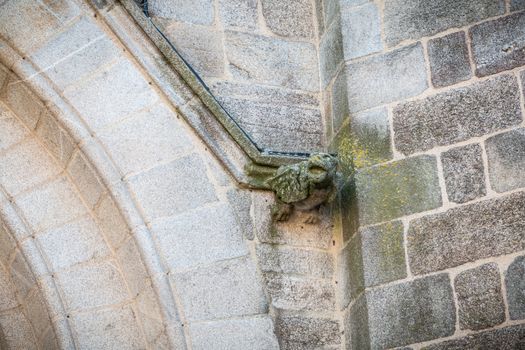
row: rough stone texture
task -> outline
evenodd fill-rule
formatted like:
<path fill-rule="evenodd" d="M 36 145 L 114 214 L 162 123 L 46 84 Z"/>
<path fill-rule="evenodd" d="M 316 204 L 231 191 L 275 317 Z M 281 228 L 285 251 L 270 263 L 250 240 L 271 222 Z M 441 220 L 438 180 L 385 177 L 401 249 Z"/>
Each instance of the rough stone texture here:
<path fill-rule="evenodd" d="M 445 212 L 414 220 L 410 223 L 407 240 L 409 260 L 411 269 L 414 274 L 426 273 L 460 265 L 472 261 L 484 258 L 507 254 L 525 249 L 525 237 L 523 233 L 525 226 L 525 193 L 521 192 L 497 199 L 488 200 L 452 209 Z"/>
<path fill-rule="evenodd" d="M 406 159 L 370 168 L 359 170 L 356 176 L 356 181 L 359 209 L 359 223 L 363 225 L 386 221 L 399 217 L 436 208 L 442 205 L 441 194 L 437 173 L 436 157 L 425 155 Z"/>
<path fill-rule="evenodd" d="M 155 220 L 151 227 L 158 242 L 159 249 L 165 258 L 168 266 L 172 270 L 184 270 L 199 265 L 207 265 L 219 260 L 228 259 L 246 255 L 248 251 L 243 240 L 243 234 L 230 206 L 221 204 L 200 208 L 166 219 Z"/>
<path fill-rule="evenodd" d="M 321 278 L 331 278 L 334 271 L 334 262 L 331 254 L 319 251 L 265 244 L 259 244 L 256 249 L 259 264 L 262 271 L 267 272 L 274 272 L 290 274 L 298 274 Z"/>
<path fill-rule="evenodd" d="M 211 349 L 222 350 L 266 350 L 279 349 L 279 345 L 276 337 L 274 333 L 274 328 L 272 320 L 266 316 L 254 316 L 254 317 L 192 324 L 190 327 L 190 333 L 192 340 L 192 348 L 196 350 L 207 350 Z"/>
<path fill-rule="evenodd" d="M 503 192 L 522 187 L 525 187 L 525 175 L 522 170 L 525 169 L 525 129 L 521 128 L 512 131 L 494 136 L 486 140 L 485 144 L 489 165 L 489 172 L 491 187 L 498 192 Z"/>
<path fill-rule="evenodd" d="M 331 280 L 323 280 L 304 277 L 299 277 L 268 273 L 266 276 L 266 288 L 271 298 L 273 306 L 279 309 L 302 311 L 327 311 L 334 310 L 335 306 L 335 294 Z"/>
<path fill-rule="evenodd" d="M 379 10 L 376 4 L 371 2 L 358 8 L 344 7 L 341 9 L 342 33 L 343 37 L 344 55 L 345 60 L 348 60 L 360 57 L 373 53 L 381 51 L 383 47 L 381 39 L 381 20 Z"/>
<path fill-rule="evenodd" d="M 253 262 L 245 258 L 240 258 L 218 263 L 213 266 L 201 268 L 173 275 L 172 282 L 174 289 L 178 291 L 185 311 L 186 318 L 191 321 L 206 320 L 263 313 L 267 312 L 267 307 L 266 299 Z"/>
<path fill-rule="evenodd" d="M 476 65 L 476 76 L 485 76 L 525 65 L 525 32 L 523 29 L 525 26 L 525 13 L 519 13 L 492 21 L 483 23 L 473 27 L 469 30 L 472 42 L 472 52 L 474 61 Z"/>
<path fill-rule="evenodd" d="M 339 308 L 343 309 L 363 291 L 365 287 L 363 259 L 362 252 L 362 242 L 361 235 L 355 235 L 346 246 L 339 254 L 336 261 L 338 262 L 336 278 L 338 282 L 338 286 L 340 294 L 339 303 Z"/>
<path fill-rule="evenodd" d="M 251 30 L 255 29 L 257 21 L 257 0 L 245 0 L 241 1 L 237 0 L 219 0 L 219 13 L 221 21 L 225 27 L 239 27 L 245 29 Z"/>
<path fill-rule="evenodd" d="M 221 77 L 224 73 L 224 52 L 222 38 L 221 34 L 206 27 L 199 26 L 181 23 L 176 23 L 168 28 L 164 31 L 169 39 L 174 43 L 177 49 L 181 54 L 200 75 L 207 77 Z"/>
<path fill-rule="evenodd" d="M 250 210 L 249 210 L 252 206 L 252 198 L 251 193 L 243 189 L 238 188 L 234 188 L 229 190 L 227 194 L 229 202 L 233 210 L 235 216 L 245 238 L 249 240 L 253 240 L 255 236 L 255 230 L 253 225 L 253 221 Z"/>
<path fill-rule="evenodd" d="M 525 0 L 511 0 L 511 11 L 517 11 L 525 9 Z"/>
<path fill-rule="evenodd" d="M 460 350 L 465 349 L 488 350 L 498 349 L 499 350 L 515 350 L 525 348 L 525 324 L 500 329 L 487 331 L 467 336 L 459 339 L 447 341 L 439 344 L 427 346 L 422 349 L 426 350 Z"/>
<path fill-rule="evenodd" d="M 368 287 L 390 282 L 407 276 L 405 258 L 405 253 L 403 245 L 403 223 L 396 221 L 376 226 L 365 228 L 360 232 L 362 243 L 362 251 L 364 274 L 365 286 Z"/>
<path fill-rule="evenodd" d="M 322 87 L 327 86 L 334 76 L 343 61 L 343 45 L 341 33 L 341 25 L 339 21 L 337 21 L 329 27 L 321 39 L 319 49 L 319 62 Z"/>
<path fill-rule="evenodd" d="M 448 197 L 450 201 L 458 203 L 464 203 L 482 196 L 486 194 L 483 163 L 482 158 L 482 148 L 477 144 L 470 145 L 454 148 L 442 153 L 441 158 Z"/>
<path fill-rule="evenodd" d="M 348 116 L 348 99 L 346 83 L 346 75 L 343 69 L 337 76 L 332 86 L 331 99 L 332 128 L 334 133 L 337 133 L 344 121 Z"/>
<path fill-rule="evenodd" d="M 16 349 L 21 349 L 34 350 L 38 349 L 31 326 L 31 325 L 21 310 L 17 308 L 6 313 L 0 314 L 0 323 L 2 326 L 3 341 L 1 342 L 7 344 L 7 348 Z"/>
<path fill-rule="evenodd" d="M 21 124 L 16 118 L 7 108 L 3 103 L 0 103 L 0 130 L 3 130 L 4 132 L 0 141 L 0 152 L 11 146 L 19 142 L 27 135 L 28 131 Z"/>
<path fill-rule="evenodd" d="M 71 157 L 75 148 L 75 143 L 69 134 L 63 129 L 59 125 L 54 117 L 51 114 L 47 113 L 40 117 L 36 130 L 36 132 L 48 151 L 53 155 L 62 166 L 66 165 Z"/>
<path fill-rule="evenodd" d="M 392 152 L 388 112 L 386 108 L 381 107 L 357 113 L 353 115 L 350 121 L 350 135 L 347 141 L 352 144 L 354 149 L 354 165 L 360 168 L 387 161 L 392 158 Z"/>
<path fill-rule="evenodd" d="M 134 177 L 130 181 L 132 188 L 135 192 L 146 213 L 150 218 L 170 216 L 198 207 L 206 203 L 213 202 L 217 200 L 214 189 L 206 175 L 205 167 L 201 159 L 194 155 L 178 159 L 168 164 L 157 167 Z"/>
<path fill-rule="evenodd" d="M 225 31 L 225 47 L 231 73 L 237 81 L 258 82 L 290 88 L 317 92 L 319 88 L 317 53 L 313 44 L 302 42 L 292 42 L 279 39 L 236 32 Z"/>
<path fill-rule="evenodd" d="M 82 152 L 77 152 L 72 158 L 67 168 L 68 172 L 74 180 L 75 184 L 84 200 L 89 208 L 93 208 L 98 204 L 106 189 L 101 182 L 96 171 L 86 157 Z"/>
<path fill-rule="evenodd" d="M 214 8 L 212 0 L 150 0 L 148 3 L 148 9 L 152 16 L 184 22 L 203 25 L 208 25 L 212 24 L 214 17 Z"/>
<path fill-rule="evenodd" d="M 338 321 L 327 318 L 316 318 L 301 316 L 279 316 L 276 321 L 276 325 L 279 330 L 279 339 L 281 343 L 281 349 L 315 349 L 330 345 L 337 345 L 341 343 L 340 328 Z"/>
<path fill-rule="evenodd" d="M 499 15 L 504 13 L 505 9 L 505 5 L 503 0 L 480 0 L 476 1 L 464 0 L 389 0 L 385 1 L 384 16 L 384 27 L 385 40 L 389 46 L 393 46 L 404 40 L 411 39 L 418 39 L 425 36 L 429 36 L 453 27 L 461 27 L 468 24 L 477 22 L 490 17 Z"/>
<path fill-rule="evenodd" d="M 431 96 L 424 99 L 399 104 L 393 111 L 394 138 L 397 149 L 405 154 L 409 154 L 430 149 L 436 146 L 446 145 L 462 141 L 496 131 L 520 123 L 522 119 L 520 108 L 519 91 L 516 79 L 510 75 L 505 75 Z"/>
<path fill-rule="evenodd" d="M 32 91 L 31 91 L 23 84 L 16 82 L 13 77 L 8 83 L 5 94 L 4 102 L 25 125 L 27 127 L 31 130 L 35 128 L 39 119 L 44 111 L 44 107 Z"/>
<path fill-rule="evenodd" d="M 508 268 L 505 275 L 505 282 L 507 294 L 507 298 L 510 316 L 511 320 L 525 319 L 525 256 L 520 256 L 515 259 Z"/>
<path fill-rule="evenodd" d="M 345 337 L 346 343 L 346 349 L 370 349 L 370 343 L 368 313 L 367 299 L 363 293 L 350 308 L 346 312 L 344 319 L 344 326 L 345 332 L 348 336 Z"/>
<path fill-rule="evenodd" d="M 368 312 L 370 339 L 371 348 L 376 349 L 390 348 L 452 335 L 455 330 L 456 312 L 448 274 L 440 274 L 404 283 L 384 287 L 366 292 Z"/>
<path fill-rule="evenodd" d="M 314 15 L 311 1 L 307 0 L 291 0 L 287 1 L 275 0 L 262 0 L 261 2 L 263 15 L 266 21 L 266 24 L 271 31 L 281 36 L 288 37 L 311 38 L 314 33 L 313 17 Z"/>
<path fill-rule="evenodd" d="M 501 290 L 501 281 L 497 264 L 491 263 L 472 269 L 464 271 L 457 275 L 454 281 L 454 285 L 458 300 L 459 320 L 461 329 L 479 330 L 495 326 L 505 321 L 505 307 Z"/>
<path fill-rule="evenodd" d="M 404 48 L 369 58 L 359 62 L 346 65 L 346 71 L 348 83 L 349 104 L 350 112 L 355 112 L 420 94 L 428 87 L 427 80 L 424 56 L 421 44 L 416 44 Z"/>
<path fill-rule="evenodd" d="M 428 42 L 428 50 L 431 72 L 431 76 L 432 82 L 435 87 L 442 87 L 454 84 L 471 78 L 472 74 L 470 66 L 468 48 L 466 42 L 466 36 L 464 32 L 457 32 L 439 38 L 433 39 Z"/>

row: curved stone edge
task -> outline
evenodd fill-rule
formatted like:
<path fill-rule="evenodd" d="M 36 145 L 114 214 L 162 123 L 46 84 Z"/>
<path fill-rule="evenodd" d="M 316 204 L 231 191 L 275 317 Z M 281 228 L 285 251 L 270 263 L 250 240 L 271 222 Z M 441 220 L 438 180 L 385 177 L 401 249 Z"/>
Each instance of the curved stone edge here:
<path fill-rule="evenodd" d="M 89 131 L 72 107 L 57 93 L 53 86 L 31 63 L 26 60 L 14 49 L 4 42 L 0 42 L 0 62 L 5 62 L 11 66 L 6 69 L 11 71 L 20 78 L 42 102 L 56 119 L 57 123 L 67 131 L 79 149 L 93 166 L 97 174 L 118 208 L 129 228 L 131 235 L 137 244 L 142 260 L 151 279 L 153 288 L 162 313 L 163 323 L 171 347 L 179 349 L 186 349 L 186 335 L 180 329 L 179 308 L 175 301 L 167 274 L 168 272 L 161 263 L 159 254 L 155 245 L 152 234 L 121 177 L 117 168 L 103 148 Z M 42 265 L 31 266 L 38 270 Z"/>

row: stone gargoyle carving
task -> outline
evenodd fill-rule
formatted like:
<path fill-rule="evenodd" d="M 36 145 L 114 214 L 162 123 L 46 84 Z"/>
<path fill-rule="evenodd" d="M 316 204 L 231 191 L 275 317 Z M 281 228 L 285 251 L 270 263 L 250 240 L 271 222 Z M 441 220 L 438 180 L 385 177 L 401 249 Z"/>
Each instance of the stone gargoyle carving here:
<path fill-rule="evenodd" d="M 334 156 L 327 154 L 320 153 L 311 155 L 308 160 L 300 162 L 295 164 L 282 166 L 278 168 L 273 176 L 267 180 L 267 184 L 276 194 L 276 203 L 272 209 L 272 218 L 276 221 L 287 221 L 294 209 L 299 211 L 309 213 L 304 223 L 314 224 L 319 221 L 318 209 L 324 203 L 329 201 L 335 196 L 336 190 L 335 180 L 338 161 Z"/>

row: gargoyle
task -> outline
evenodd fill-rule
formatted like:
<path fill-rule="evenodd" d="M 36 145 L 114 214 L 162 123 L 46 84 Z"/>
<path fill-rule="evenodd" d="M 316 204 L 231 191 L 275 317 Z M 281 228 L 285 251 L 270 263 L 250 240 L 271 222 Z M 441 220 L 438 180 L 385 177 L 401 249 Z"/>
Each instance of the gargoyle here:
<path fill-rule="evenodd" d="M 267 180 L 267 184 L 275 192 L 277 199 L 275 206 L 272 209 L 272 216 L 275 221 L 287 221 L 294 209 L 310 214 L 304 222 L 310 224 L 316 224 L 319 220 L 318 208 L 324 203 L 332 199 L 336 192 L 335 184 L 336 170 L 338 162 L 336 158 L 328 154 L 312 154 L 309 159 L 298 163 L 279 167 L 273 176 Z"/>

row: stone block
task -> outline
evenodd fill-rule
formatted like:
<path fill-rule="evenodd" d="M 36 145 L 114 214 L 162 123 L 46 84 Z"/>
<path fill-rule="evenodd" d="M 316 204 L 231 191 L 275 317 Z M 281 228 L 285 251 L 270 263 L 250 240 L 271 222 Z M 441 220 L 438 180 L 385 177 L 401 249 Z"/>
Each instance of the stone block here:
<path fill-rule="evenodd" d="M 454 27 L 461 27 L 471 23 L 475 23 L 484 19 L 505 13 L 505 5 L 503 0 L 480 0 L 475 2 L 467 0 L 426 0 L 422 1 L 418 0 L 388 0 L 385 2 L 384 15 L 384 33 L 386 42 L 389 46 L 393 46 L 405 40 L 411 39 L 416 40 L 425 36 L 430 36 Z"/>
<path fill-rule="evenodd" d="M 344 59 L 343 52 L 343 39 L 341 33 L 341 26 L 340 21 L 336 21 L 329 27 L 327 29 L 320 41 L 319 54 L 319 61 L 321 82 L 323 87 L 326 87 L 335 75 Z"/>
<path fill-rule="evenodd" d="M 107 262 L 87 264 L 56 274 L 63 291 L 64 296 L 64 300 L 69 310 L 81 310 L 121 303 L 128 298 L 126 285 L 116 266 L 111 261 L 105 261 Z"/>
<path fill-rule="evenodd" d="M 148 218 L 155 218 L 175 215 L 191 209 L 199 207 L 207 203 L 215 202 L 217 198 L 213 187 L 206 175 L 205 166 L 202 161 L 197 155 L 193 154 L 164 165 L 159 166 L 148 171 L 140 174 L 130 179 L 130 184 L 137 197 L 139 202 L 143 207 Z"/>
<path fill-rule="evenodd" d="M 428 42 L 428 50 L 431 73 L 431 78 L 432 82 L 435 87 L 442 87 L 455 84 L 462 81 L 470 79 L 472 75 L 469 59 L 469 55 L 466 40 L 466 36 L 464 32 L 457 32 L 439 38 L 433 39 Z"/>
<path fill-rule="evenodd" d="M 130 238 L 117 250 L 117 257 L 123 274 L 131 293 L 135 295 L 146 289 L 150 282 L 149 274 L 145 267 L 141 253 L 134 238 Z"/>
<path fill-rule="evenodd" d="M 72 138 L 65 130 L 61 128 L 52 114 L 48 113 L 44 113 L 40 118 L 36 130 L 36 132 L 40 140 L 45 146 L 48 151 L 53 155 L 60 165 L 61 165 L 65 168 L 74 151 L 76 145 Z"/>
<path fill-rule="evenodd" d="M 492 21 L 482 23 L 471 28 L 469 33 L 471 38 L 473 58 L 476 66 L 476 75 L 481 77 L 522 66 L 525 65 L 525 56 L 523 52 L 525 44 L 525 32 L 522 30 L 525 25 L 525 13 L 519 13 L 508 16 Z"/>
<path fill-rule="evenodd" d="M 370 2 L 362 6 L 356 8 L 348 7 L 342 7 L 341 12 L 342 29 L 344 52 L 344 56 L 345 60 L 353 59 L 368 55 L 383 50 L 383 45 L 381 39 L 381 19 L 379 10 L 376 4 Z"/>
<path fill-rule="evenodd" d="M 525 249 L 525 237 L 523 233 L 525 226 L 525 193 L 516 193 L 497 199 L 488 200 L 452 209 L 442 213 L 431 215 L 411 221 L 409 228 L 407 241 L 410 266 L 413 273 L 418 274 L 427 273 L 461 265 L 468 262 L 490 257 L 507 254 Z"/>
<path fill-rule="evenodd" d="M 331 254 L 315 250 L 311 250 L 274 245 L 264 244 L 259 244 L 256 249 L 259 265 L 262 271 L 267 272 L 273 272 L 289 274 L 306 275 L 313 277 L 331 279 L 334 271 L 334 262 Z"/>
<path fill-rule="evenodd" d="M 489 349 L 508 350 L 521 349 L 525 348 L 525 327 L 523 324 L 499 329 L 482 332 L 470 335 L 457 339 L 447 341 L 437 344 L 424 347 L 421 349 L 428 350 L 449 350 L 470 349 L 491 350 Z"/>
<path fill-rule="evenodd" d="M 346 311 L 344 317 L 344 328 L 346 331 L 346 349 L 357 349 L 370 350 L 370 341 L 368 323 L 368 309 L 366 297 L 363 293 Z"/>
<path fill-rule="evenodd" d="M 141 112 L 100 133 L 99 136 L 102 142 L 106 146 L 116 163 L 124 174 L 135 173 L 152 167 L 159 163 L 164 163 L 179 156 L 187 153 L 193 149 L 193 145 L 186 128 L 178 119 L 175 113 L 162 104 L 158 104 L 146 111 Z"/>
<path fill-rule="evenodd" d="M 12 196 L 14 196 L 19 193 L 52 178 L 60 173 L 61 169 L 56 165 L 51 157 L 39 143 L 34 139 L 30 139 L 12 148 L 7 152 L 0 156 L 0 182 L 6 191 Z"/>
<path fill-rule="evenodd" d="M 525 9 L 525 0 L 511 0 L 511 11 L 519 11 Z"/>
<path fill-rule="evenodd" d="M 68 165 L 67 170 L 72 178 L 82 197 L 88 206 L 93 209 L 99 202 L 106 190 L 105 186 L 102 183 L 96 171 L 87 158 L 82 152 L 77 152 L 73 157 Z"/>
<path fill-rule="evenodd" d="M 39 348 L 36 342 L 31 325 L 22 311 L 20 307 L 12 310 L 8 312 L 0 314 L 0 322 L 2 325 L 2 333 L 3 337 L 2 341 L 2 345 L 6 344 L 10 349 L 20 349 L 35 350 Z"/>
<path fill-rule="evenodd" d="M 23 256 L 21 252 L 17 252 L 11 264 L 10 268 L 11 282 L 17 294 L 19 300 L 23 300 L 27 297 L 29 293 L 35 286 L 36 282 L 35 277 L 31 268 L 28 264 L 25 257 Z"/>
<path fill-rule="evenodd" d="M 181 23 L 176 23 L 165 30 L 166 35 L 175 45 L 181 54 L 200 75 L 207 77 L 220 77 L 224 75 L 224 53 L 223 42 L 221 33 L 213 30 L 209 27 L 204 27 Z M 175 5 L 178 7 L 181 5 Z"/>
<path fill-rule="evenodd" d="M 230 205 L 219 203 L 218 204 L 195 209 L 173 217 L 154 221 L 151 228 L 159 244 L 159 249 L 166 260 L 169 270 L 184 270 L 200 265 L 208 265 L 217 261 L 229 259 L 246 255 L 248 251 L 243 239 L 243 233 Z"/>
<path fill-rule="evenodd" d="M 459 322 L 461 329 L 479 330 L 495 326 L 505 321 L 505 307 L 501 290 L 501 280 L 497 265 L 493 263 L 464 271 L 457 275 L 454 281 L 454 285 L 458 300 Z"/>
<path fill-rule="evenodd" d="M 452 144 L 499 130 L 518 124 L 522 121 L 519 91 L 516 78 L 510 75 L 504 75 L 498 77 L 437 94 L 423 99 L 399 104 L 393 110 L 394 141 L 398 150 L 405 154 L 428 150 L 434 147 Z"/>
<path fill-rule="evenodd" d="M 274 326 L 272 320 L 267 316 L 253 316 L 253 317 L 191 324 L 189 333 L 192 339 L 192 347 L 196 350 L 207 350 L 211 349 L 222 350 L 243 350 L 247 349 L 254 350 L 266 350 L 279 349 L 279 345 L 274 330 Z"/>
<path fill-rule="evenodd" d="M 11 256 L 16 246 L 16 242 L 12 237 L 10 232 L 2 225 L 0 225 L 0 263 L 4 266 L 8 266 L 11 260 Z"/>
<path fill-rule="evenodd" d="M 456 203 L 464 203 L 483 196 L 486 194 L 484 169 L 482 157 L 482 150 L 478 143 L 465 146 L 457 147 L 442 153 L 441 156 L 446 187 L 449 200 Z"/>
<path fill-rule="evenodd" d="M 285 37 L 312 38 L 314 34 L 314 13 L 311 1 L 305 0 L 293 0 L 289 1 L 271 0 L 261 0 L 262 9 L 262 13 L 266 22 L 267 27 L 275 34 Z"/>
<path fill-rule="evenodd" d="M 39 289 L 37 287 L 31 294 L 28 298 L 25 307 L 29 320 L 32 325 L 37 337 L 41 338 L 44 333 L 51 325 L 51 320 L 48 311 L 46 302 L 42 296 Z"/>
<path fill-rule="evenodd" d="M 29 90 L 26 86 L 19 81 L 16 81 L 15 78 L 11 78 L 8 83 L 4 99 L 5 104 L 9 107 L 16 116 L 22 121 L 25 126 L 31 130 L 34 130 L 40 117 L 44 112 L 45 108 L 41 102 L 33 92 Z"/>
<path fill-rule="evenodd" d="M 121 54 L 120 50 L 100 29 L 97 24 L 88 19 L 84 18 L 38 50 L 31 58 L 41 70 L 45 70 L 45 74 L 50 77 L 52 81 L 62 89 L 83 77 L 93 72 L 98 68 L 117 58 Z"/>
<path fill-rule="evenodd" d="M 525 256 L 520 256 L 515 259 L 508 268 L 505 274 L 505 282 L 507 294 L 507 298 L 510 316 L 511 320 L 525 319 Z"/>
<path fill-rule="evenodd" d="M 123 306 L 110 309 L 104 309 L 100 311 L 85 313 L 79 313 L 73 317 L 73 326 L 78 336 L 77 340 L 80 347 L 84 348 L 99 349 L 124 349 L 128 350 L 146 348 L 137 323 L 136 316 L 133 310 L 130 306 Z"/>
<path fill-rule="evenodd" d="M 361 235 L 355 235 L 344 248 L 339 253 L 336 261 L 338 262 L 336 279 L 338 282 L 337 287 L 338 285 L 340 296 L 339 305 L 339 309 L 344 309 L 350 302 L 358 297 L 365 287 L 362 244 Z"/>
<path fill-rule="evenodd" d="M 0 151 L 3 151 L 13 145 L 20 142 L 28 133 L 27 129 L 23 127 L 23 126 L 15 116 L 8 110 L 6 106 L 0 103 L 0 130 L 2 130 L 2 136 L 0 139 Z"/>
<path fill-rule="evenodd" d="M 255 230 L 253 225 L 253 221 L 251 216 L 252 198 L 251 192 L 245 189 L 236 188 L 232 188 L 227 193 L 228 201 L 230 204 L 238 223 L 245 238 L 249 240 L 253 240 L 255 236 Z"/>
<path fill-rule="evenodd" d="M 280 39 L 229 31 L 225 31 L 225 51 L 230 64 L 229 66 L 231 73 L 236 80 L 248 82 L 257 82 L 277 86 L 314 92 L 319 91 L 319 78 L 317 52 L 314 45 L 306 42 L 293 42 Z"/>
<path fill-rule="evenodd" d="M 339 322 L 334 319 L 318 317 L 318 318 L 304 316 L 294 315 L 287 316 L 283 315 L 279 315 L 276 321 L 276 325 L 281 343 L 281 348 L 286 349 L 314 349 L 325 348 L 330 345 L 339 345 L 341 342 L 341 331 Z"/>
<path fill-rule="evenodd" d="M 177 21 L 203 25 L 211 25 L 214 20 L 214 8 L 212 0 L 150 0 L 148 3 L 148 10 L 153 17 L 159 17 L 165 19 L 171 19 Z"/>
<path fill-rule="evenodd" d="M 349 115 L 348 97 L 346 83 L 346 75 L 343 70 L 339 72 L 333 84 L 331 94 L 331 104 L 332 118 L 333 132 L 337 133 L 341 126 Z"/>
<path fill-rule="evenodd" d="M 504 192 L 525 186 L 525 177 L 523 173 L 525 166 L 525 128 L 518 129 L 494 136 L 486 140 L 485 144 L 489 166 L 489 175 L 492 188 L 498 192 Z"/>
<path fill-rule="evenodd" d="M 79 263 L 91 260 L 97 260 L 111 254 L 95 222 L 91 218 L 87 217 L 68 223 L 62 227 L 52 229 L 37 235 L 37 241 L 50 264 L 52 271 L 56 272 L 73 266 Z"/>
<path fill-rule="evenodd" d="M 59 179 L 19 196 L 15 200 L 34 232 L 38 232 L 54 226 L 57 226 L 87 213 L 87 209 L 82 203 L 77 193 L 71 184 L 64 177 Z"/>
<path fill-rule="evenodd" d="M 333 22 L 340 14 L 340 0 L 322 0 L 320 1 L 319 2 L 319 7 L 322 8 L 322 13 L 318 14 L 318 16 L 323 17 L 324 17 L 324 21 L 323 22 L 325 26 L 325 27 L 329 27 Z"/>
<path fill-rule="evenodd" d="M 131 62 L 123 59 L 106 70 L 98 73 L 90 79 L 82 82 L 71 87 L 64 92 L 65 97 L 77 110 L 95 132 L 108 125 L 120 120 L 137 111 L 153 104 L 159 97 Z"/>
<path fill-rule="evenodd" d="M 366 3 L 370 1 L 368 0 L 338 0 L 340 5 L 340 7 L 353 7 L 361 5 Z"/>
<path fill-rule="evenodd" d="M 451 335 L 455 333 L 456 312 L 449 278 L 447 274 L 439 274 L 407 282 L 383 287 L 366 292 L 368 311 L 370 343 L 372 349 L 381 349 L 421 342 Z"/>
<path fill-rule="evenodd" d="M 346 71 L 348 82 L 348 95 L 350 112 L 356 112 L 417 95 L 425 91 L 428 86 L 422 45 L 418 43 L 387 53 L 371 57 L 355 63 L 347 64 Z"/>
<path fill-rule="evenodd" d="M 301 311 L 329 311 L 335 309 L 335 292 L 332 284 L 332 280 L 325 280 L 276 274 L 272 273 L 267 273 L 265 277 L 266 279 L 266 289 L 272 301 L 273 306 L 279 309 Z"/>
<path fill-rule="evenodd" d="M 369 287 L 401 279 L 407 276 L 404 247 L 403 242 L 403 225 L 400 221 L 395 221 L 380 225 L 368 227 L 361 230 L 362 251 L 365 287 Z"/>
<path fill-rule="evenodd" d="M 111 196 L 105 195 L 101 200 L 94 213 L 97 219 L 99 226 L 111 247 L 116 248 L 122 243 L 129 234 L 129 230 L 126 222 Z"/>
<path fill-rule="evenodd" d="M 442 206 L 441 192 L 437 175 L 437 165 L 435 156 L 423 155 L 369 168 L 359 170 L 356 175 L 356 182 L 359 207 L 359 223 L 363 225 L 386 221 L 403 216 L 436 208 Z"/>
<path fill-rule="evenodd" d="M 58 18 L 63 22 L 66 22 L 72 20 L 80 14 L 80 9 L 75 3 L 69 2 L 65 2 L 61 0 L 44 0 L 40 2 L 43 3 L 49 11 L 50 11 Z"/>
<path fill-rule="evenodd" d="M 8 310 L 14 308 L 18 306 L 18 302 L 15 296 L 15 291 L 8 275 L 3 266 L 0 269 L 0 311 Z"/>
<path fill-rule="evenodd" d="M 240 1 L 236 0 L 219 0 L 219 13 L 222 24 L 226 27 L 236 27 L 248 30 L 254 30 L 256 27 L 258 14 L 257 13 L 257 0 L 244 0 Z"/>
<path fill-rule="evenodd" d="M 212 266 L 199 268 L 186 272 L 172 275 L 172 285 L 180 297 L 186 318 L 190 321 L 211 320 L 264 313 L 268 311 L 268 307 L 260 279 L 257 275 L 255 264 L 247 258 L 239 258 L 217 263 Z"/>

